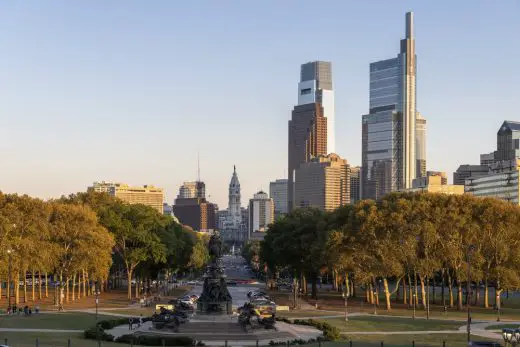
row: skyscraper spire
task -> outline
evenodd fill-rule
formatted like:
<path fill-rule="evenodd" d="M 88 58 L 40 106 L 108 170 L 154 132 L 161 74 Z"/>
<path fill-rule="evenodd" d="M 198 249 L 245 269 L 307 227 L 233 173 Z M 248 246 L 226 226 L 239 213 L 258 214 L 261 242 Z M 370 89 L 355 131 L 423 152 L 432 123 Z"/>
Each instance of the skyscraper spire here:
<path fill-rule="evenodd" d="M 200 182 L 200 152 L 198 152 L 197 155 L 197 181 Z"/>
<path fill-rule="evenodd" d="M 406 38 L 409 39 L 413 38 L 414 34 L 413 29 L 413 12 L 407 12 L 406 15 Z"/>

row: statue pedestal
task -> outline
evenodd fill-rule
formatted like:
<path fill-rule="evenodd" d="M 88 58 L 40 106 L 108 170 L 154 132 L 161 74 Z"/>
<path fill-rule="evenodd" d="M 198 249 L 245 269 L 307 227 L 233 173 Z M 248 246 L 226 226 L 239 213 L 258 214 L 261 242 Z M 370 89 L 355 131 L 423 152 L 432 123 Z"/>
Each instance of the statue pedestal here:
<path fill-rule="evenodd" d="M 205 302 L 197 301 L 197 312 L 205 314 L 223 314 L 232 315 L 232 301 L 209 301 Z"/>

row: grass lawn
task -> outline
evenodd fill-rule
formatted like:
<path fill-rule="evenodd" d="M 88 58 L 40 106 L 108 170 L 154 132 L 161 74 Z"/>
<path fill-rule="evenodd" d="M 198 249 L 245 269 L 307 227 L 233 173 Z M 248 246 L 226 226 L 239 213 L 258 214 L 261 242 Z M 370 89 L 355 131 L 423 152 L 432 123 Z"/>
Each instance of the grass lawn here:
<path fill-rule="evenodd" d="M 416 347 L 443 347 L 443 341 L 446 341 L 446 347 L 467 347 L 466 334 L 453 334 L 445 335 L 441 334 L 421 335 L 411 335 L 388 335 L 384 336 L 378 335 L 369 335 L 349 336 L 349 340 L 352 340 L 352 347 L 381 347 L 381 341 L 383 341 L 385 347 L 404 347 L 408 346 L 412 347 L 414 340 Z M 345 341 L 343 342 L 334 342 L 322 343 L 322 347 L 345 347 L 349 346 L 349 341 Z M 491 341 L 498 342 L 498 340 L 491 340 L 472 335 L 472 340 L 477 341 Z M 314 345 L 309 345 L 307 346 L 317 347 L 318 344 Z"/>
<path fill-rule="evenodd" d="M 73 313 L 62 312 L 58 313 L 42 313 L 28 317 L 22 315 L 2 316 L 0 319 L 0 328 L 18 328 L 41 329 L 47 329 L 82 330 L 91 327 L 95 325 L 95 314 L 81 313 Z M 105 320 L 114 318 L 118 318 L 112 316 L 100 315 L 98 320 Z"/>
<path fill-rule="evenodd" d="M 103 313 L 108 314 L 112 313 L 117 314 L 125 315 L 138 316 L 143 315 L 143 317 L 148 317 L 154 314 L 155 310 L 155 307 L 144 307 L 142 308 L 132 308 L 124 309 L 109 311 L 103 311 Z"/>
<path fill-rule="evenodd" d="M 26 333 L 0 332 L 0 343 L 4 343 L 7 337 L 7 342 L 10 347 L 32 347 L 36 346 L 36 339 L 38 339 L 38 343 L 40 347 L 68 347 L 68 339 L 70 339 L 72 347 L 98 347 L 97 341 L 84 339 L 82 334 L 78 333 L 77 334 L 55 333 L 38 333 L 34 332 Z M 126 346 L 123 344 L 108 342 L 102 342 L 102 346 L 119 347 Z"/>
<path fill-rule="evenodd" d="M 343 313 L 341 312 L 330 312 L 315 310 L 294 310 L 292 311 L 281 311 L 277 312 L 277 316 L 293 319 L 304 318 L 309 317 L 330 316 L 338 315 L 339 316 L 343 315 Z"/>
<path fill-rule="evenodd" d="M 342 332 L 355 331 L 409 331 L 442 330 L 456 330 L 461 326 L 461 322 L 457 322 L 438 320 L 433 320 L 398 318 L 370 316 L 359 316 L 355 317 L 351 317 L 348 322 L 345 322 L 343 318 L 327 318 L 321 319 L 335 326 Z"/>
<path fill-rule="evenodd" d="M 519 329 L 520 327 L 520 325 L 518 324 L 495 324 L 497 325 L 492 325 L 485 328 L 487 330 L 499 330 L 508 328 L 511 329 Z"/>

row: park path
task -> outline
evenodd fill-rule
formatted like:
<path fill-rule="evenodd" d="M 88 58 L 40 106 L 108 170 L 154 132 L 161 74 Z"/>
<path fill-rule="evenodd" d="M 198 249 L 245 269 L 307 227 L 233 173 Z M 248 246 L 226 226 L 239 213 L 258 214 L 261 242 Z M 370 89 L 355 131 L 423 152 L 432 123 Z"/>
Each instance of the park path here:
<path fill-rule="evenodd" d="M 83 330 L 74 330 L 54 329 L 48 329 L 28 328 L 0 328 L 0 332 L 32 332 L 53 333 L 82 333 L 85 331 Z"/>

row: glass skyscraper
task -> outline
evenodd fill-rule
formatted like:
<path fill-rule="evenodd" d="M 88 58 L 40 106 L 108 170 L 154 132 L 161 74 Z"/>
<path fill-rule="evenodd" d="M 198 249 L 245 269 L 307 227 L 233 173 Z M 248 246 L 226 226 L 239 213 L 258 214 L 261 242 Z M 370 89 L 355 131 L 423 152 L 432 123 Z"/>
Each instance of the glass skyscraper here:
<path fill-rule="evenodd" d="M 370 64 L 370 85 L 369 114 L 362 116 L 362 126 L 363 198 L 370 198 L 377 199 L 392 191 L 411 188 L 413 179 L 426 174 L 426 157 L 425 150 L 426 128 L 426 120 L 418 114 L 416 107 L 416 66 L 415 43 L 413 32 L 413 15 L 410 11 L 406 16 L 406 37 L 401 42 L 401 50 L 397 57 L 376 62 Z"/>

